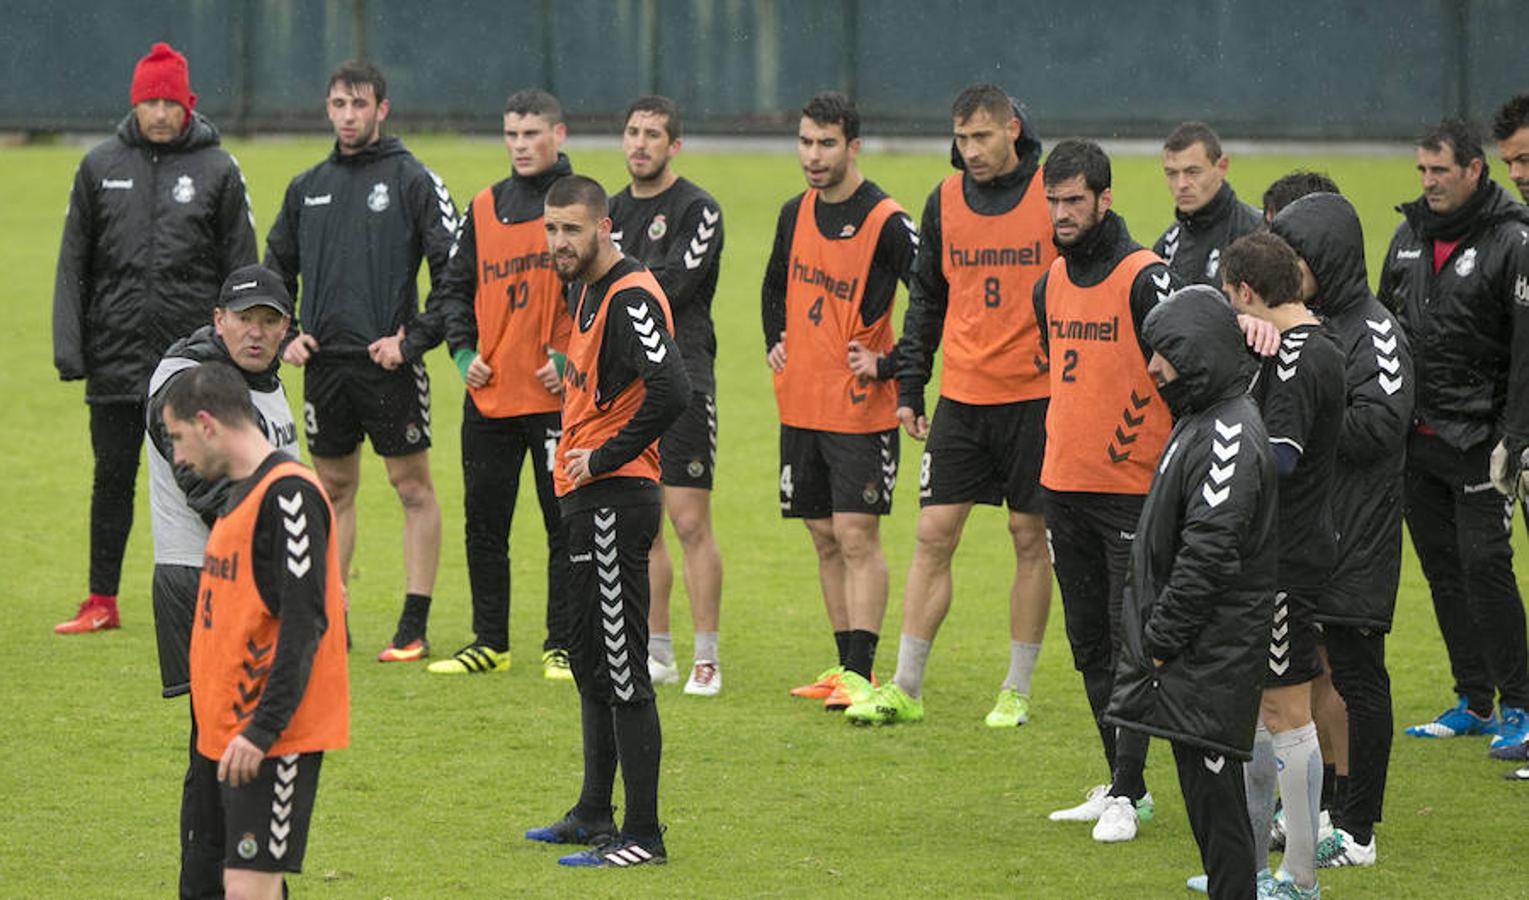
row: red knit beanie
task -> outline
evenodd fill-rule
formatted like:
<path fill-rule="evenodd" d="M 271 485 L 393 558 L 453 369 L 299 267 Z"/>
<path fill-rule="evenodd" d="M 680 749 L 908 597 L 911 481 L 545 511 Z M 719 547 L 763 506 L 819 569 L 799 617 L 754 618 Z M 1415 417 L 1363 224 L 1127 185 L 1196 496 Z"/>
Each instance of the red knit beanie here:
<path fill-rule="evenodd" d="M 166 99 L 178 102 L 188 113 L 194 108 L 196 97 L 190 92 L 187 59 L 165 42 L 156 42 L 146 56 L 139 60 L 135 67 L 131 87 L 131 104 L 136 105 L 144 100 Z"/>

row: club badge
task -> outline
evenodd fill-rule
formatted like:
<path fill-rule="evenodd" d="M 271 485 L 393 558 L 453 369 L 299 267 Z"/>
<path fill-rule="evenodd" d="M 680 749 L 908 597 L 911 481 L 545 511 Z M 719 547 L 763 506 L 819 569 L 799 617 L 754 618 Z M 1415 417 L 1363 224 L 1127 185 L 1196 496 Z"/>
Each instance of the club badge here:
<path fill-rule="evenodd" d="M 376 213 L 380 213 L 388 209 L 390 205 L 390 200 L 388 186 L 382 182 L 377 182 L 373 187 L 367 200 L 367 204 L 370 210 Z"/>
<path fill-rule="evenodd" d="M 180 175 L 172 189 L 172 199 L 181 204 L 189 204 L 195 195 L 195 187 L 192 178 L 188 175 Z"/>
<path fill-rule="evenodd" d="M 1458 276 L 1463 277 L 1469 276 L 1474 270 L 1475 266 L 1477 253 L 1475 248 L 1473 247 L 1465 250 L 1455 264 L 1455 270 Z"/>
<path fill-rule="evenodd" d="M 240 857 L 245 860 L 251 860 L 258 854 L 258 844 L 252 833 L 245 833 L 237 845 L 237 852 Z"/>
<path fill-rule="evenodd" d="M 650 241 L 659 241 L 667 232 L 667 224 L 665 215 L 657 214 L 650 223 L 647 230 L 647 235 Z"/>
<path fill-rule="evenodd" d="M 698 460 L 691 460 L 687 466 L 687 472 L 690 477 L 695 478 L 700 478 L 704 472 L 704 466 L 702 462 Z"/>

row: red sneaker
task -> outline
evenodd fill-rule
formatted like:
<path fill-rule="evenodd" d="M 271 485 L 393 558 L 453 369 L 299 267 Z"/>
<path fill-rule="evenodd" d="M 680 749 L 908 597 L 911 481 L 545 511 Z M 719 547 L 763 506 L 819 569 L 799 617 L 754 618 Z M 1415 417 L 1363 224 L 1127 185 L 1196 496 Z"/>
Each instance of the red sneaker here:
<path fill-rule="evenodd" d="M 429 646 L 427 641 L 420 637 L 400 647 L 395 646 L 391 641 L 386 648 L 379 653 L 377 658 L 379 662 L 402 662 L 417 661 L 429 656 Z"/>
<path fill-rule="evenodd" d="M 81 603 L 75 616 L 69 620 L 56 625 L 53 630 L 59 634 L 80 634 L 120 628 L 120 618 L 115 598 L 107 598 L 94 595 Z"/>

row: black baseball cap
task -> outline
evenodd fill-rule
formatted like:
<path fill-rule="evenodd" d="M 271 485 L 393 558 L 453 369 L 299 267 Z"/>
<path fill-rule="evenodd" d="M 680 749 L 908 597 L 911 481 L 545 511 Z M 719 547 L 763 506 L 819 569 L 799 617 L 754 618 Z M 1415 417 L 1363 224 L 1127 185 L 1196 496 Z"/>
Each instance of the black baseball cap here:
<path fill-rule="evenodd" d="M 258 305 L 268 306 L 289 319 L 293 316 L 294 304 L 282 280 L 271 270 L 258 264 L 241 267 L 230 274 L 221 287 L 218 307 L 234 312 L 239 312 Z"/>

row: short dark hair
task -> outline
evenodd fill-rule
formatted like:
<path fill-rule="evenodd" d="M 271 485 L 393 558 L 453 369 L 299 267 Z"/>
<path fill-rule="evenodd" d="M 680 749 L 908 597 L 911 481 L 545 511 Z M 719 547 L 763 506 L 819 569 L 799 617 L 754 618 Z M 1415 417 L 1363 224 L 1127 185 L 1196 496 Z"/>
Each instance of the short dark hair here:
<path fill-rule="evenodd" d="M 602 186 L 595 180 L 586 176 L 573 174 L 561 178 L 553 184 L 546 194 L 544 203 L 546 207 L 561 208 L 581 205 L 587 208 L 597 220 L 608 215 L 608 197 Z"/>
<path fill-rule="evenodd" d="M 629 122 L 633 115 L 640 112 L 662 116 L 665 121 L 665 131 L 670 141 L 678 140 L 681 135 L 681 121 L 678 106 L 672 99 L 661 95 L 644 95 L 633 101 L 627 108 L 623 124 Z"/>
<path fill-rule="evenodd" d="M 326 94 L 332 91 L 336 84 L 342 84 L 354 92 L 362 85 L 372 86 L 375 102 L 379 104 L 387 98 L 386 89 L 386 81 L 380 70 L 372 63 L 363 59 L 353 59 L 342 63 L 332 73 L 326 88 Z"/>
<path fill-rule="evenodd" d="M 1300 302 L 1301 277 L 1296 253 L 1282 238 L 1269 232 L 1255 232 L 1240 237 L 1223 251 L 1220 261 L 1220 276 L 1224 282 L 1234 285 L 1245 283 L 1270 307 Z"/>
<path fill-rule="evenodd" d="M 1263 207 L 1266 220 L 1270 219 L 1291 203 L 1300 198 L 1312 193 L 1341 193 L 1337 184 L 1325 173 L 1307 170 L 1295 170 L 1272 182 L 1263 195 Z"/>
<path fill-rule="evenodd" d="M 1529 93 L 1520 93 L 1509 99 L 1496 113 L 1492 127 L 1493 138 L 1498 141 L 1508 140 L 1519 130 L 1529 126 Z"/>
<path fill-rule="evenodd" d="M 1097 195 L 1111 186 L 1112 171 L 1109 158 L 1098 144 L 1089 140 L 1068 139 L 1058 143 L 1046 160 L 1043 169 L 1043 183 L 1047 186 L 1053 186 L 1081 175 L 1087 187 Z"/>
<path fill-rule="evenodd" d="M 1479 130 L 1472 124 L 1461 118 L 1447 118 L 1425 129 L 1416 141 L 1416 146 L 1436 153 L 1448 145 L 1452 153 L 1457 166 L 1467 167 L 1471 161 L 1479 159 L 1485 164 L 1486 159 Z"/>
<path fill-rule="evenodd" d="M 559 102 L 552 94 L 537 88 L 531 88 L 518 91 L 510 95 L 505 104 L 504 113 L 526 116 L 534 115 L 543 117 L 553 125 L 563 123 L 563 111 Z"/>
<path fill-rule="evenodd" d="M 192 420 L 198 411 L 204 411 L 224 425 L 257 424 L 258 419 L 248 385 L 242 375 L 229 364 L 213 361 L 196 366 L 175 377 L 164 390 L 162 396 L 162 409 L 181 420 Z"/>
<path fill-rule="evenodd" d="M 1216 132 L 1203 122 L 1191 121 L 1182 123 L 1170 133 L 1163 146 L 1165 150 L 1172 152 L 1180 152 L 1187 149 L 1197 143 L 1203 144 L 1208 158 L 1212 162 L 1218 161 L 1223 153 L 1221 143 Z"/>
<path fill-rule="evenodd" d="M 814 95 L 801 110 L 801 115 L 821 126 L 837 124 L 841 126 L 847 142 L 857 139 L 860 134 L 860 116 L 854 102 L 846 95 L 837 91 L 826 91 Z"/>
<path fill-rule="evenodd" d="M 964 123 L 980 110 L 986 111 L 996 122 L 1006 123 L 1015 116 L 1013 101 L 1003 89 L 994 84 L 984 82 L 971 85 L 959 93 L 952 104 L 952 116 L 955 121 Z"/>

